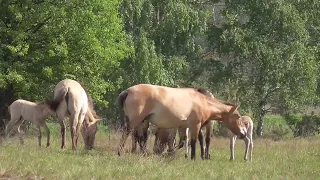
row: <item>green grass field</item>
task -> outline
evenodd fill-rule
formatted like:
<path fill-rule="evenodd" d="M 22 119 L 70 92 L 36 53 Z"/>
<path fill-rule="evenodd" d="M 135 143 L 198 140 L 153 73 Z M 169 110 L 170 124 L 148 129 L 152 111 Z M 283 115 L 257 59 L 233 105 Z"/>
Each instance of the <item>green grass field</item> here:
<path fill-rule="evenodd" d="M 320 175 L 320 142 L 317 137 L 305 139 L 292 139 L 284 141 L 274 141 L 266 139 L 258 139 L 254 140 L 253 162 L 245 162 L 243 159 L 244 145 L 243 141 L 238 140 L 236 146 L 236 159 L 233 163 L 229 161 L 229 140 L 222 138 L 213 138 L 210 150 L 211 154 L 211 160 L 200 160 L 200 152 L 197 148 L 197 158 L 195 162 L 184 158 L 184 149 L 179 150 L 174 158 L 167 158 L 154 155 L 142 156 L 138 154 L 125 153 L 121 158 L 116 155 L 116 149 L 120 135 L 117 133 L 106 133 L 102 130 L 98 131 L 95 150 L 89 151 L 84 150 L 82 140 L 79 143 L 79 149 L 76 153 L 71 150 L 70 137 L 70 132 L 67 134 L 67 150 L 60 150 L 60 136 L 57 132 L 59 127 L 50 125 L 52 131 L 51 146 L 48 148 L 43 147 L 41 148 L 37 147 L 37 137 L 30 135 L 25 137 L 25 145 L 20 147 L 18 137 L 11 138 L 0 145 L 0 179 L 108 179 L 220 179 L 299 179 L 319 179 Z M 148 150 L 151 151 L 153 146 L 153 136 L 148 145 Z M 126 145 L 126 149 L 129 150 L 131 146 L 131 139 L 129 138 Z M 45 144 L 46 138 L 44 134 L 42 144 Z"/>

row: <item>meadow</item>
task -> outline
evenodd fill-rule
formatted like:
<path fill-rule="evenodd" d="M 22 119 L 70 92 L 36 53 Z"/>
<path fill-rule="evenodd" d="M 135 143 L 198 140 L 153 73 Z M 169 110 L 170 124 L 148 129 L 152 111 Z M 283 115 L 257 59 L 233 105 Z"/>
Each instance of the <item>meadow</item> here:
<path fill-rule="evenodd" d="M 244 146 L 244 142 L 238 139 L 235 149 L 235 161 L 229 161 L 229 139 L 213 137 L 210 149 L 211 155 L 211 160 L 200 160 L 200 150 L 197 149 L 196 161 L 192 161 L 184 158 L 184 149 L 179 150 L 176 154 L 174 158 L 157 156 L 152 154 L 144 156 L 140 154 L 131 154 L 127 152 L 120 157 L 116 155 L 116 150 L 120 136 L 120 133 L 109 131 L 101 126 L 96 137 L 95 149 L 90 151 L 84 150 L 82 139 L 80 139 L 79 146 L 79 150 L 75 152 L 71 151 L 70 136 L 70 132 L 68 132 L 67 141 L 67 150 L 60 150 L 60 141 L 59 126 L 50 123 L 51 135 L 51 146 L 39 148 L 37 145 L 37 137 L 31 133 L 25 135 L 25 145 L 20 147 L 18 137 L 9 138 L 9 140 L 0 144 L 0 179 L 113 179 L 274 179 L 318 179 L 320 176 L 320 142 L 318 137 L 304 138 L 292 138 L 284 140 L 275 140 L 259 138 L 254 140 L 253 161 L 248 163 L 243 160 Z M 154 136 L 152 136 L 148 142 L 148 151 L 152 152 Z M 126 146 L 128 152 L 131 147 L 131 139 L 129 137 Z M 44 133 L 42 138 L 43 145 L 46 137 Z"/>

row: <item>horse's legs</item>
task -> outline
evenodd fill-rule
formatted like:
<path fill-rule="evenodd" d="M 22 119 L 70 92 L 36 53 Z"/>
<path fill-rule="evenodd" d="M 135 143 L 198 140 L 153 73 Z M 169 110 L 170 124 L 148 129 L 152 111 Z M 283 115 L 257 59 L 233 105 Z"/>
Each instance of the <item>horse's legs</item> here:
<path fill-rule="evenodd" d="M 169 155 L 174 155 L 175 153 L 174 148 L 175 144 L 176 130 L 175 128 L 174 131 L 175 132 L 170 133 L 169 137 L 168 146 L 168 151 Z"/>
<path fill-rule="evenodd" d="M 156 154 L 161 154 L 159 153 L 160 151 L 159 147 L 160 149 L 160 143 L 159 134 L 158 130 L 159 130 L 157 127 L 155 135 L 155 139 L 154 143 L 153 152 Z"/>
<path fill-rule="evenodd" d="M 234 160 L 234 150 L 235 142 L 237 137 L 235 136 L 230 136 L 230 154 L 231 152 L 230 160 Z"/>
<path fill-rule="evenodd" d="M 200 122 L 196 124 L 190 126 L 191 136 L 191 160 L 195 160 L 196 148 L 196 141 L 201 127 L 201 123 Z"/>
<path fill-rule="evenodd" d="M 61 129 L 61 149 L 65 149 L 66 135 L 66 130 L 65 121 L 63 117 L 59 117 L 59 122 Z"/>
<path fill-rule="evenodd" d="M 134 131 L 133 129 L 132 138 L 132 146 L 131 153 L 135 153 L 136 151 L 137 146 L 136 145 L 138 141 L 138 133 L 136 129 Z"/>
<path fill-rule="evenodd" d="M 50 145 L 50 131 L 48 127 L 45 122 L 42 124 L 42 126 L 45 130 L 47 134 L 47 147 L 51 146 Z"/>
<path fill-rule="evenodd" d="M 206 132 L 206 140 L 205 138 L 206 143 L 205 154 L 205 159 L 210 159 L 210 155 L 209 151 L 210 149 L 210 145 L 211 137 L 213 133 L 213 125 L 214 121 L 208 123 L 211 123 L 207 125 Z"/>
<path fill-rule="evenodd" d="M 203 139 L 204 139 L 203 137 L 203 133 L 202 129 L 200 129 L 198 137 L 200 145 L 201 154 L 201 158 L 204 159 L 204 150 L 205 152 L 204 148 Z"/>
<path fill-rule="evenodd" d="M 129 116 L 125 116 L 125 121 L 127 122 L 121 137 L 117 152 L 118 155 L 120 156 L 122 152 L 126 141 L 129 135 L 132 131 L 133 129 L 137 127 L 137 125 L 143 121 L 143 119 L 138 116 L 134 118 L 133 118 L 131 122 L 130 121 L 128 117 Z"/>
<path fill-rule="evenodd" d="M 86 113 L 81 113 L 79 118 L 79 122 L 77 124 L 76 129 L 75 144 L 76 149 L 77 147 L 78 137 L 79 137 L 82 125 L 85 118 Z"/>
<path fill-rule="evenodd" d="M 69 120 L 71 127 L 71 134 L 72 144 L 72 148 L 74 151 L 78 148 L 76 146 L 77 134 L 77 126 L 79 122 L 78 118 L 80 113 L 80 111 L 76 112 L 78 111 L 74 112 L 70 117 Z"/>

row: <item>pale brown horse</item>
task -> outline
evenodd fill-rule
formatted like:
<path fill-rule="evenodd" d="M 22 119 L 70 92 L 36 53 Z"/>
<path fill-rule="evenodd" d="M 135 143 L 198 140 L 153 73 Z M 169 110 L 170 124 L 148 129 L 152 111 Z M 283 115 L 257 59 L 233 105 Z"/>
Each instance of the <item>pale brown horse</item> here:
<path fill-rule="evenodd" d="M 249 160 L 252 161 L 253 142 L 252 136 L 253 134 L 253 123 L 252 119 L 248 116 L 242 116 L 241 119 L 245 125 L 247 129 L 247 136 L 243 139 L 245 143 L 246 149 L 245 148 L 244 160 L 248 160 L 248 150 L 249 152 Z M 230 160 L 234 160 L 234 148 L 237 137 L 237 136 L 233 134 L 230 130 L 228 130 L 228 134 L 230 141 Z"/>
<path fill-rule="evenodd" d="M 85 119 L 86 119 L 85 129 L 81 132 L 85 141 L 85 146 L 89 149 L 93 147 L 93 142 L 97 127 L 97 123 L 101 120 L 95 118 L 96 114 L 93 108 L 92 98 L 88 98 L 88 96 L 84 89 L 76 80 L 66 79 L 61 81 L 55 86 L 54 91 L 54 100 L 48 100 L 47 102 L 54 111 L 56 111 L 61 129 L 62 140 L 61 149 L 65 148 L 66 135 L 65 118 L 69 118 L 71 129 L 72 147 L 73 151 L 77 149 L 77 142 L 81 127 Z M 90 140 L 87 138 L 90 137 Z"/>
<path fill-rule="evenodd" d="M 164 86 L 160 86 L 148 84 L 141 84 L 130 87 L 119 94 L 119 103 L 123 106 L 128 125 L 121 138 L 118 150 L 118 155 L 120 155 L 123 149 L 126 140 L 132 129 L 136 127 L 144 120 L 148 120 L 159 128 L 174 128 L 179 127 L 190 128 L 191 136 L 191 159 L 195 159 L 196 141 L 202 124 L 203 124 L 208 120 L 215 119 L 223 122 L 231 131 L 242 139 L 246 136 L 246 129 L 241 120 L 240 119 L 241 116 L 237 110 L 238 106 L 225 104 L 213 98 L 210 98 L 193 88 L 173 88 Z"/>
<path fill-rule="evenodd" d="M 50 144 L 50 131 L 45 122 L 46 118 L 50 115 L 55 116 L 55 112 L 51 110 L 49 106 L 47 104 L 43 103 L 36 103 L 20 99 L 15 101 L 8 107 L 8 110 L 11 117 L 5 131 L 6 136 L 7 138 L 15 126 L 17 127 L 19 139 L 21 144 L 25 144 L 24 143 L 21 132 L 20 131 L 20 127 L 24 120 L 28 121 L 35 125 L 38 131 L 38 144 L 41 148 L 41 137 L 42 137 L 40 128 L 43 127 L 45 130 L 47 134 L 47 148 Z"/>
<path fill-rule="evenodd" d="M 166 147 L 168 146 L 168 152 L 171 156 L 172 155 L 174 154 L 175 146 L 175 140 L 177 129 L 178 128 L 158 128 L 156 129 L 154 146 L 153 150 L 155 154 L 162 154 Z"/>

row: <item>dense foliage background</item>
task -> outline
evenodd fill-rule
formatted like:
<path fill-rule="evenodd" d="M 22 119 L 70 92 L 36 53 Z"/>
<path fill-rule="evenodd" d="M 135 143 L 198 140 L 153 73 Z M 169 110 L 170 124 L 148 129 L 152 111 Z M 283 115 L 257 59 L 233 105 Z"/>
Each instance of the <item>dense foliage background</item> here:
<path fill-rule="evenodd" d="M 317 109 L 314 110 L 315 115 L 310 115 L 308 108 L 317 106 L 319 98 L 320 22 L 320 2 L 315 0 L 245 0 L 122 0 L 98 0 L 84 1 L 72 0 L 68 1 L 56 0 L 0 0 L 0 121 L 0 127 L 4 127 L 5 122 L 9 117 L 7 108 L 14 100 L 21 98 L 31 101 L 40 101 L 47 97 L 53 96 L 53 88 L 61 79 L 70 78 L 80 81 L 91 94 L 99 113 L 104 119 L 104 124 L 114 124 L 119 121 L 119 107 L 115 104 L 118 93 L 130 86 L 140 83 L 148 83 L 178 87 L 201 87 L 210 89 L 218 98 L 241 104 L 240 112 L 252 116 L 256 124 L 258 135 L 262 135 L 265 121 L 267 125 L 264 130 L 269 133 L 271 127 L 273 133 L 283 133 L 290 132 L 296 136 L 317 134 L 320 124 Z M 281 120 L 272 121 L 264 118 L 269 114 L 277 114 Z M 314 131 L 308 133 L 309 127 L 313 127 Z"/>

